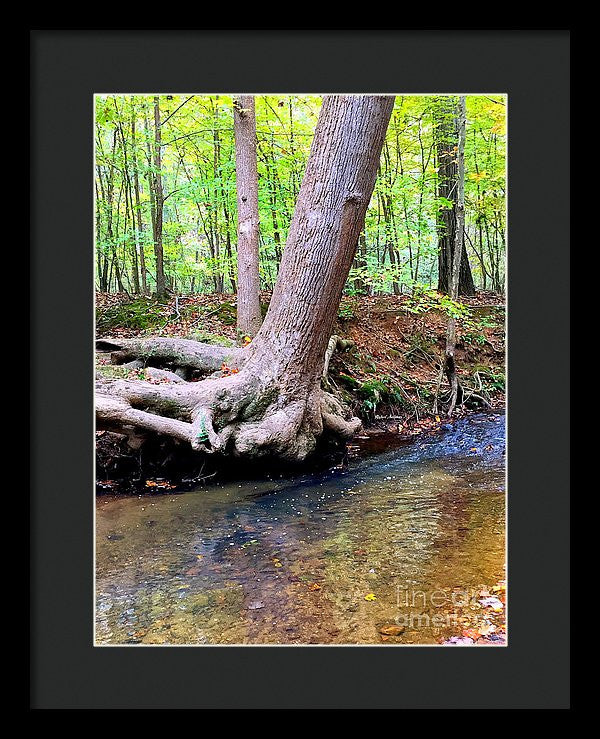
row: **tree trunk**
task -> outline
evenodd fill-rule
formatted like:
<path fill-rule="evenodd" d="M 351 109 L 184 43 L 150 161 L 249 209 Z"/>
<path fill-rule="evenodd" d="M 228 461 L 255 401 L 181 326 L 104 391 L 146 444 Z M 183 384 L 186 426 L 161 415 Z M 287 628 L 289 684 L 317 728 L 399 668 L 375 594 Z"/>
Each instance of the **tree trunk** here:
<path fill-rule="evenodd" d="M 464 249 L 464 233 L 465 219 L 464 196 L 464 158 L 466 123 L 466 104 L 465 97 L 461 96 L 459 100 L 457 121 L 458 127 L 458 141 L 456 157 L 457 161 L 457 191 L 455 207 L 456 221 L 452 258 L 452 270 L 450 275 L 449 296 L 454 300 L 458 300 L 462 257 Z M 455 358 L 456 334 L 456 319 L 450 316 L 448 321 L 444 370 L 450 385 L 451 392 L 448 416 L 452 415 L 456 405 L 463 393 L 458 380 Z"/>
<path fill-rule="evenodd" d="M 255 104 L 253 95 L 241 95 L 234 100 L 234 120 L 238 217 L 237 272 L 237 326 L 240 333 L 254 337 L 260 328 L 262 320 L 260 307 L 259 258 L 258 176 L 257 171 Z"/>
<path fill-rule="evenodd" d="M 223 361 L 223 371 L 201 382 L 158 384 L 136 380 L 98 380 L 97 413 L 99 424 L 109 427 L 132 425 L 183 439 L 199 451 L 227 453 L 248 458 L 271 456 L 292 461 L 302 461 L 314 451 L 323 433 L 346 440 L 360 428 L 360 420 L 351 417 L 338 398 L 322 389 L 321 384 L 325 356 L 342 293 L 375 182 L 381 149 L 394 103 L 393 96 L 365 95 L 330 95 L 324 99 L 271 302 L 265 319 L 255 339 L 244 349 L 231 350 L 231 356 Z M 147 357 L 159 365 L 157 350 L 150 347 Z M 175 363 L 186 364 L 185 350 L 175 356 Z M 223 348 L 198 345 L 208 355 L 211 348 L 222 353 Z M 132 354 L 144 353 L 144 341 Z M 124 343 L 116 339 L 112 344 L 117 347 Z"/>
<path fill-rule="evenodd" d="M 214 180 L 213 191 L 212 224 L 211 228 L 212 234 L 210 242 L 211 246 L 211 252 L 214 262 L 214 273 L 213 277 L 215 288 L 215 292 L 221 294 L 224 292 L 224 278 L 222 269 L 220 247 L 219 212 L 219 189 L 215 183 L 222 177 L 220 160 L 221 152 L 221 147 L 219 129 L 219 96 L 216 95 L 213 110 L 213 182 Z"/>
<path fill-rule="evenodd" d="M 166 298 L 166 286 L 164 268 L 163 239 L 162 235 L 164 198 L 162 184 L 161 161 L 161 129 L 159 97 L 155 95 L 154 100 L 154 175 L 153 179 L 154 187 L 154 205 L 155 209 L 154 232 L 154 247 L 156 262 L 156 296 L 160 299 Z"/>
<path fill-rule="evenodd" d="M 134 179 L 135 205 L 137 225 L 137 236 L 136 240 L 139 249 L 140 271 L 142 290 L 143 295 L 148 294 L 144 244 L 143 223 L 142 218 L 140 198 L 140 186 L 137 160 L 136 141 L 135 111 L 132 110 L 131 126 L 132 146 L 132 152 Z"/>
<path fill-rule="evenodd" d="M 438 197 L 451 202 L 453 205 L 443 206 L 438 210 L 437 218 L 438 240 L 438 290 L 446 294 L 450 294 L 450 282 L 452 270 L 452 258 L 453 248 L 456 238 L 457 219 L 456 206 L 457 192 L 459 185 L 458 164 L 456 154 L 458 147 L 457 119 L 455 113 L 455 99 L 450 97 L 442 97 L 436 110 L 436 139 L 438 174 Z M 458 296 L 475 295 L 475 288 L 464 241 L 460 261 L 461 267 L 459 277 Z"/>
<path fill-rule="evenodd" d="M 363 277 L 363 273 L 367 266 L 366 257 L 367 251 L 366 236 L 363 228 L 362 234 L 359 237 L 357 249 L 354 260 L 354 264 L 359 273 L 360 276 L 354 280 L 354 288 L 356 292 L 362 295 L 367 293 L 367 285 Z"/>

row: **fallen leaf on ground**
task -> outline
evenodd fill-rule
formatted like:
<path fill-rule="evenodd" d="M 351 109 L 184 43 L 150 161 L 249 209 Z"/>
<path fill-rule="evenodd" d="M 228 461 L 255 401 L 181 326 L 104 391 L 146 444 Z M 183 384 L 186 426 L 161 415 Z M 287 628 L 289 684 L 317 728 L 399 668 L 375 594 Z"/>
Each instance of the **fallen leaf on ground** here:
<path fill-rule="evenodd" d="M 387 637 L 392 636 L 398 636 L 405 631 L 405 627 L 395 624 L 391 624 L 383 626 L 378 629 L 379 633 Z"/>

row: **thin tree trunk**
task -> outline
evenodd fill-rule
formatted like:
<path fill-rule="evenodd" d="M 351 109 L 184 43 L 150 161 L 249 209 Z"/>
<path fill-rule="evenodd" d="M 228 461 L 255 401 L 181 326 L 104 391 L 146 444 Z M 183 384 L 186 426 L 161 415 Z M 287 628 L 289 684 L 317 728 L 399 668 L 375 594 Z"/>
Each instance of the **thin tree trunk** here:
<path fill-rule="evenodd" d="M 269 185 L 269 199 L 273 233 L 275 257 L 275 261 L 279 264 L 281 257 L 281 237 L 277 212 L 277 200 L 274 187 L 275 187 L 276 175 L 275 162 L 272 169 L 267 156 L 259 147 L 266 171 L 266 180 Z"/>
<path fill-rule="evenodd" d="M 153 155 L 152 150 L 152 146 L 150 142 L 151 135 L 149 122 L 146 109 L 145 108 L 144 123 L 146 142 L 147 170 L 147 177 L 150 206 L 150 216 L 153 239 L 153 246 L 155 245 L 156 223 L 155 189 L 154 184 L 154 177 L 152 173 Z"/>
<path fill-rule="evenodd" d="M 215 291 L 220 294 L 224 292 L 224 280 L 221 267 L 220 246 L 219 219 L 219 191 L 215 184 L 213 188 L 213 220 L 211 228 L 212 232 L 211 245 L 215 271 L 214 276 Z M 215 183 L 220 176 L 220 150 L 219 121 L 219 97 L 217 94 L 213 110 L 213 178 Z"/>
<path fill-rule="evenodd" d="M 234 276 L 233 258 L 231 240 L 231 225 L 229 212 L 224 185 L 221 178 L 221 192 L 223 211 L 225 226 L 225 236 L 226 240 L 225 247 L 225 251 L 227 259 L 227 270 L 233 294 L 237 292 L 236 280 Z"/>
<path fill-rule="evenodd" d="M 99 289 L 103 292 L 107 292 L 109 288 L 108 274 L 109 262 L 108 256 L 105 249 L 100 250 L 101 232 L 101 215 L 96 207 L 96 247 L 99 282 Z M 101 169 L 98 165 L 98 182 L 96 185 L 96 206 L 100 202 L 98 195 L 98 184 L 100 185 L 101 202 L 106 205 L 105 195 L 102 177 Z"/>
<path fill-rule="evenodd" d="M 127 151 L 127 145 L 120 113 L 115 97 L 113 99 L 118 121 L 118 129 L 120 134 L 123 152 L 123 158 L 125 185 L 125 206 L 126 214 L 125 223 L 129 218 L 131 225 L 131 231 L 133 239 L 132 248 L 132 258 L 133 292 L 138 295 L 140 291 L 137 244 L 134 208 L 133 206 L 132 187 Z"/>
<path fill-rule="evenodd" d="M 450 277 L 449 294 L 453 300 L 458 300 L 462 257 L 464 249 L 464 230 L 465 220 L 464 197 L 464 158 L 466 123 L 466 98 L 462 95 L 459 99 L 457 120 L 458 126 L 457 163 L 457 192 L 455 204 L 456 220 L 452 259 L 452 269 Z M 458 379 L 455 359 L 456 337 L 456 319 L 451 315 L 448 321 L 445 356 L 445 372 L 449 382 L 451 390 L 450 403 L 447 416 L 452 416 L 457 403 L 461 400 L 462 392 Z"/>
<path fill-rule="evenodd" d="M 240 333 L 255 336 L 262 322 L 260 306 L 259 261 L 258 177 L 257 172 L 255 104 L 253 95 L 242 95 L 236 98 L 234 105 L 234 120 L 236 163 L 236 178 L 238 213 L 237 278 L 237 326 Z"/>
<path fill-rule="evenodd" d="M 354 260 L 355 267 L 362 272 L 366 267 L 366 254 L 367 252 L 366 237 L 364 229 L 359 237 L 357 249 Z M 363 276 L 361 275 L 354 280 L 354 288 L 358 294 L 365 294 L 367 291 L 367 286 Z"/>
<path fill-rule="evenodd" d="M 136 146 L 135 110 L 132 110 L 131 128 L 134 183 L 135 204 L 137 224 L 137 236 L 136 240 L 138 245 L 142 294 L 147 296 L 148 292 L 145 257 L 144 242 L 144 233 L 141 209 L 140 200 L 140 188 Z"/>
<path fill-rule="evenodd" d="M 154 225 L 154 247 L 156 262 L 156 296 L 160 299 L 166 298 L 166 285 L 164 269 L 163 237 L 162 233 L 164 200 L 162 183 L 161 160 L 161 129 L 159 97 L 155 95 L 154 100 L 154 173 L 153 181 L 154 185 L 155 216 Z"/>

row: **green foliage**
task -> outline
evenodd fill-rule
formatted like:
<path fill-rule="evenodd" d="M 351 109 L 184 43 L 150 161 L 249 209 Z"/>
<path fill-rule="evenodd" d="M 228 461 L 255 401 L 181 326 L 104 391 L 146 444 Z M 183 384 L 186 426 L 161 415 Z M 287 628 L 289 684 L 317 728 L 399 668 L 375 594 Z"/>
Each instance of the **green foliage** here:
<path fill-rule="evenodd" d="M 498 314 L 484 315 L 477 317 L 471 311 L 464 319 L 462 323 L 464 330 L 462 337 L 466 343 L 482 345 L 486 343 L 487 339 L 485 333 L 485 329 L 502 327 L 504 323 L 504 314 Z"/>
<path fill-rule="evenodd" d="M 351 320 L 355 318 L 354 312 L 351 306 L 347 305 L 344 305 L 339 308 L 338 313 L 338 317 L 343 320 Z"/>
<path fill-rule="evenodd" d="M 379 405 L 385 403 L 400 405 L 404 405 L 404 396 L 399 386 L 389 377 L 385 376 L 378 378 L 370 379 L 360 385 L 357 389 L 357 394 L 361 402 L 361 410 L 365 416 L 370 417 L 374 416 Z"/>
<path fill-rule="evenodd" d="M 411 313 L 416 314 L 424 313 L 433 310 L 438 310 L 455 319 L 467 319 L 470 315 L 470 311 L 467 306 L 457 301 L 452 300 L 449 296 L 439 293 L 433 290 L 418 287 L 404 304 L 405 309 Z"/>
<path fill-rule="evenodd" d="M 462 335 L 462 340 L 464 343 L 482 346 L 486 343 L 487 339 L 485 335 L 480 333 L 474 332 L 467 332 Z"/>
<path fill-rule="evenodd" d="M 165 197 L 162 234 L 167 285 L 177 293 L 233 292 L 236 278 L 236 188 L 232 97 L 228 95 L 159 95 L 162 171 L 156 173 L 152 156 L 154 134 L 153 95 L 96 95 L 96 133 L 95 137 L 97 281 L 105 280 L 110 291 L 125 289 L 132 294 L 141 278 L 140 257 L 144 255 L 148 287 L 154 290 L 155 260 L 153 245 L 150 181 L 160 173 Z M 347 294 L 383 293 L 437 284 L 438 213 L 455 207 L 453 201 L 437 194 L 439 164 L 436 146 L 440 118 L 452 118 L 452 98 L 447 96 L 397 96 L 383 150 L 378 178 L 367 213 L 360 247 L 345 289 Z M 321 97 L 312 95 L 257 95 L 256 108 L 259 197 L 261 288 L 273 288 L 321 105 Z M 475 280 L 484 287 L 501 290 L 504 282 L 505 221 L 506 99 L 501 95 L 467 95 L 466 179 L 465 184 L 467 249 Z M 139 187 L 139 204 L 133 192 L 136 173 Z"/>
<path fill-rule="evenodd" d="M 496 390 L 505 391 L 505 373 L 503 368 L 494 368 L 479 366 L 473 369 L 473 374 L 478 376 L 484 390 L 490 392 Z"/>

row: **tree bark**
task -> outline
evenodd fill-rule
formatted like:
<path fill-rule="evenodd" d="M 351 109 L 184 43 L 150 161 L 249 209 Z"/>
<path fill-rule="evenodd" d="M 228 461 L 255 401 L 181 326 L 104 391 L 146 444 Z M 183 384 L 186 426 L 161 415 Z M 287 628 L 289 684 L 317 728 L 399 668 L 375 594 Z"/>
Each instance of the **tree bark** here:
<path fill-rule="evenodd" d="M 260 328 L 262 320 L 260 307 L 259 256 L 258 176 L 257 171 L 255 103 L 253 95 L 239 95 L 234 102 L 234 121 L 238 218 L 237 271 L 237 326 L 240 333 L 254 337 Z"/>
<path fill-rule="evenodd" d="M 143 225 L 140 198 L 140 188 L 136 146 L 135 110 L 132 110 L 131 126 L 132 146 L 132 152 L 134 180 L 135 205 L 137 225 L 137 236 L 136 240 L 139 249 L 140 269 L 142 292 L 144 295 L 148 295 L 148 290 L 146 270 L 145 254 Z"/>
<path fill-rule="evenodd" d="M 456 217 L 456 223 L 452 256 L 452 268 L 450 276 L 449 295 L 453 300 L 457 300 L 459 295 L 460 278 L 462 257 L 464 249 L 464 233 L 465 219 L 464 196 L 464 157 L 466 126 L 466 99 L 462 95 L 459 99 L 457 122 L 458 129 L 457 160 L 457 191 L 455 207 Z M 444 370 L 450 385 L 451 393 L 448 415 L 451 416 L 462 393 L 458 379 L 455 359 L 456 337 L 456 319 L 450 315 L 448 322 L 446 342 Z"/>
<path fill-rule="evenodd" d="M 366 268 L 367 264 L 366 259 L 367 250 L 366 237 L 364 229 L 359 237 L 358 244 L 354 260 L 354 265 L 359 271 L 360 276 L 354 280 L 354 288 L 358 294 L 367 294 L 367 284 L 364 279 L 363 272 Z"/>
<path fill-rule="evenodd" d="M 161 158 L 161 129 L 159 97 L 155 95 L 154 100 L 154 173 L 153 179 L 154 187 L 154 206 L 155 210 L 154 229 L 154 247 L 156 263 L 156 296 L 160 299 L 166 298 L 166 285 L 164 267 L 163 236 L 162 237 L 163 217 L 164 197 L 162 185 Z"/>
<path fill-rule="evenodd" d="M 337 397 L 321 388 L 326 350 L 375 181 L 381 149 L 395 99 L 388 95 L 330 95 L 324 99 L 271 302 L 265 320 L 253 341 L 243 350 L 230 350 L 234 355 L 223 371 L 201 382 L 158 384 L 136 380 L 97 381 L 98 423 L 133 425 L 168 434 L 163 421 L 155 421 L 156 414 L 173 420 L 172 436 L 188 441 L 194 449 L 251 458 L 268 456 L 300 462 L 313 453 L 323 433 L 345 440 L 360 428 L 360 421 L 350 415 Z M 205 353 L 224 348 L 197 344 Z M 138 356 L 143 346 L 130 353 Z"/>
<path fill-rule="evenodd" d="M 438 174 L 438 197 L 453 202 L 452 206 L 440 208 L 437 215 L 438 245 L 438 290 L 449 295 L 452 269 L 452 257 L 457 225 L 456 203 L 459 177 L 456 153 L 458 148 L 458 137 L 455 99 L 450 97 L 442 97 L 436 110 L 436 139 Z M 475 288 L 465 244 L 463 240 L 460 265 L 458 296 L 475 295 Z"/>

